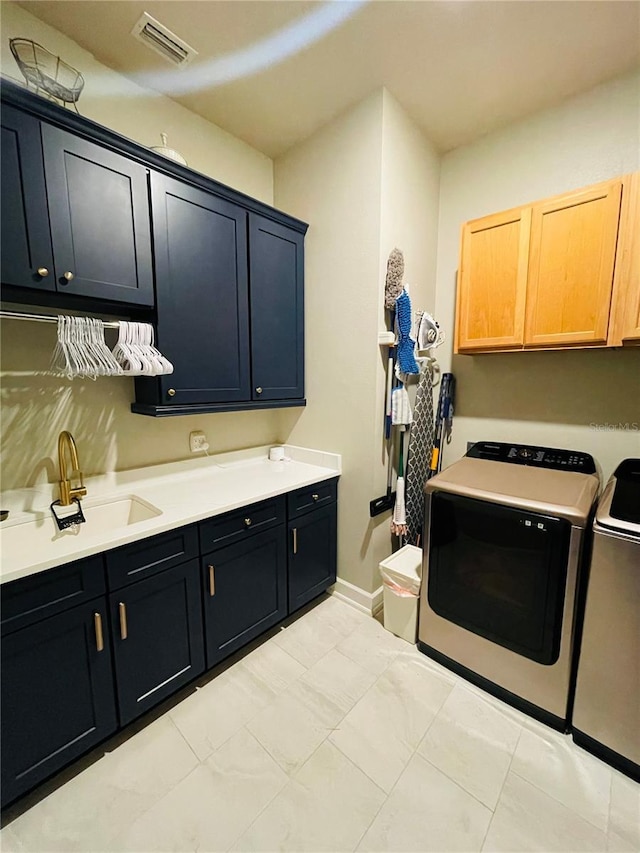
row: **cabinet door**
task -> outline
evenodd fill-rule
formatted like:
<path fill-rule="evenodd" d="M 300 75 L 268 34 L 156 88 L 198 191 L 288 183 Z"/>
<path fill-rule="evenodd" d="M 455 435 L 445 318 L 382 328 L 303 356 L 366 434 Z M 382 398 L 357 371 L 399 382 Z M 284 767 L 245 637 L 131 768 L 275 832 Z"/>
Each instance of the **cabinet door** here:
<path fill-rule="evenodd" d="M 152 305 L 154 301 L 151 250 L 147 168 L 124 156 L 54 127 L 43 123 L 42 130 L 45 170 L 57 289 L 70 294 L 141 305 Z"/>
<path fill-rule="evenodd" d="M 526 346 L 547 346 L 573 344 L 605 344 L 607 337 L 621 199 L 621 180 L 607 182 L 586 190 L 561 196 L 533 207 L 526 313 L 525 342 Z"/>
<path fill-rule="evenodd" d="M 485 217 L 466 223 L 463 227 L 457 301 L 457 351 L 518 348 L 522 346 L 524 338 L 524 315 L 531 212 L 531 208 L 521 208 Z"/>
<path fill-rule="evenodd" d="M 614 281 L 614 308 L 612 312 L 613 323 L 610 331 L 609 344 L 615 346 L 640 343 L 640 173 L 634 173 L 623 178 L 623 192 Z"/>
<path fill-rule="evenodd" d="M 1 271 L 2 283 L 38 290 L 55 291 L 55 285 L 40 133 L 40 122 L 31 116 L 3 104 L 1 117 L 2 121 L 0 153 L 1 157 Z"/>
<path fill-rule="evenodd" d="M 194 560 L 124 588 L 109 596 L 111 619 L 114 641 L 114 655 L 120 719 L 122 726 L 142 714 L 198 675 L 204 668 L 201 601 L 198 573 L 198 561 Z"/>
<path fill-rule="evenodd" d="M 207 192 L 154 173 L 151 178 L 158 309 L 158 337 L 161 350 L 174 364 L 174 374 L 161 378 L 162 402 L 177 404 L 246 401 L 250 399 L 246 211 Z"/>
<path fill-rule="evenodd" d="M 289 612 L 294 611 L 323 592 L 336 581 L 337 529 L 337 503 L 304 515 L 289 523 L 289 555 L 288 590 Z"/>
<path fill-rule="evenodd" d="M 275 528 L 255 535 L 246 541 L 219 549 L 204 557 L 202 562 L 207 660 L 207 668 L 211 667 L 284 618 L 287 614 L 285 532 L 283 524 Z"/>
<path fill-rule="evenodd" d="M 2 805 L 13 800 L 76 758 L 116 730 L 116 714 L 105 599 L 97 599 L 3 637 L 1 652 L 2 667 L 1 714 L 2 738 Z"/>
<path fill-rule="evenodd" d="M 252 400 L 295 399 L 304 397 L 304 274 L 303 235 L 255 214 L 249 215 L 250 292 L 251 296 Z"/>

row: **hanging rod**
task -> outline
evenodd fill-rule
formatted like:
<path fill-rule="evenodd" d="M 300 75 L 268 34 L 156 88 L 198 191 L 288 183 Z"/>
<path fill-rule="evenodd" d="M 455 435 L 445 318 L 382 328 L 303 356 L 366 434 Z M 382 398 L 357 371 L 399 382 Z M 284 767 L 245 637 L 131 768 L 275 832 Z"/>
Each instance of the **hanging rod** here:
<path fill-rule="evenodd" d="M 53 323 L 57 324 L 58 320 L 58 316 L 37 314 L 7 310 L 0 310 L 0 318 L 5 318 L 45 323 Z M 105 328 L 119 329 L 120 325 L 120 321 L 102 321 Z"/>

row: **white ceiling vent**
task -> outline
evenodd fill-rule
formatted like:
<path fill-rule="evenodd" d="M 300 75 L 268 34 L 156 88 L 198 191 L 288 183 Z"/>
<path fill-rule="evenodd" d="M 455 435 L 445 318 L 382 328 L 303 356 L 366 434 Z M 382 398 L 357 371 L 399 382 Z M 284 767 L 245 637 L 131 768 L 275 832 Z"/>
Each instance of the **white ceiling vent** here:
<path fill-rule="evenodd" d="M 191 62 L 198 52 L 150 15 L 144 12 L 131 31 L 134 36 L 173 64 L 179 66 L 186 66 Z"/>

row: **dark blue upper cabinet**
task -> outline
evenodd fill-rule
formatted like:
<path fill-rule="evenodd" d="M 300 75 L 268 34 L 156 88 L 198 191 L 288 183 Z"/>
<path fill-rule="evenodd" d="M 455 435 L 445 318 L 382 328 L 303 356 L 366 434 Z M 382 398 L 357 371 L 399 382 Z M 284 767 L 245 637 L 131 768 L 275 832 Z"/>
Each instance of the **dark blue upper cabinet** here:
<path fill-rule="evenodd" d="M 294 221 L 289 228 L 286 217 L 274 211 L 274 220 L 246 208 L 240 195 L 236 205 L 214 193 L 152 171 L 151 186 L 159 349 L 174 363 L 174 373 L 157 380 L 137 379 L 134 412 L 158 416 L 200 412 L 304 405 L 304 228 Z"/>
<path fill-rule="evenodd" d="M 151 177 L 153 226 L 157 297 L 159 347 L 174 366 L 174 373 L 160 379 L 160 401 L 175 406 L 250 400 L 250 382 L 246 220 L 246 211 L 209 193 L 154 172 Z"/>
<path fill-rule="evenodd" d="M 148 171 L 143 165 L 94 143 L 43 122 L 42 133 L 46 183 L 57 289 L 73 295 L 144 306 L 154 303 L 149 214 Z"/>
<path fill-rule="evenodd" d="M 108 313 L 128 304 L 131 313 L 157 322 L 159 346 L 176 368 L 170 376 L 137 379 L 133 412 L 155 416 L 304 405 L 304 244 L 307 224 L 196 172 L 7 81 L 2 81 L 2 278 L 5 300 Z"/>
<path fill-rule="evenodd" d="M 304 239 L 302 234 L 254 213 L 249 216 L 249 242 L 252 362 L 253 366 L 253 399 L 271 400 L 304 398 Z"/>
<path fill-rule="evenodd" d="M 1 271 L 2 283 L 43 291 L 55 291 L 55 283 L 47 207 L 39 121 L 30 115 L 3 105 L 0 154 L 1 158 Z"/>

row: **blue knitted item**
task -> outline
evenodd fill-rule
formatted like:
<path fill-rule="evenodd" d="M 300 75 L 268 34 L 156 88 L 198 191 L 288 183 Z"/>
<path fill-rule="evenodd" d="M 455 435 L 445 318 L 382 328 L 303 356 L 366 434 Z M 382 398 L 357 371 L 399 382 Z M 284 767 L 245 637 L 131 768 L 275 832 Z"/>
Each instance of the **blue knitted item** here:
<path fill-rule="evenodd" d="M 410 334 L 412 322 L 412 317 L 411 302 L 408 294 L 404 288 L 402 292 L 396 300 L 396 318 L 398 330 L 398 337 L 397 356 L 400 369 L 403 373 L 410 374 L 418 374 L 420 371 L 414 355 L 415 341 L 411 339 Z"/>

